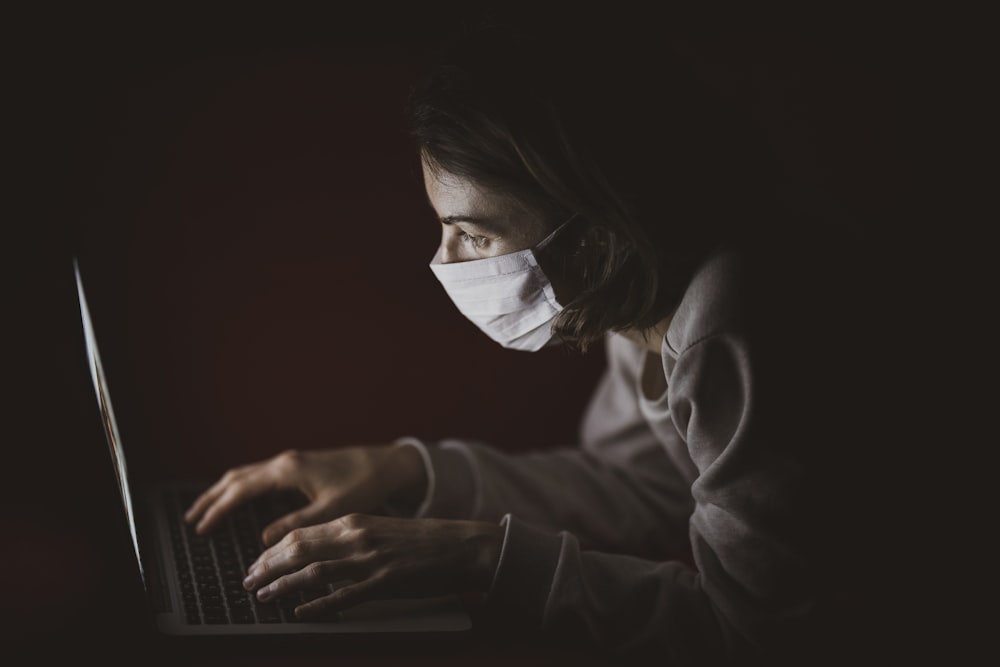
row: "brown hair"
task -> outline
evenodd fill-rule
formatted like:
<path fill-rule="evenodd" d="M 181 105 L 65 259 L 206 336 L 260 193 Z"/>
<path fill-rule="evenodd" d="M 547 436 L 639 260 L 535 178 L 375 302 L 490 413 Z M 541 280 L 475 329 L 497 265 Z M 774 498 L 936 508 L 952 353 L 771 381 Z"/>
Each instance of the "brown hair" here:
<path fill-rule="evenodd" d="M 611 330 L 650 329 L 675 308 L 694 272 L 709 254 L 722 246 L 743 244 L 776 218 L 774 199 L 776 162 L 752 127 L 688 71 L 680 59 L 646 35 L 637 34 L 626 44 L 588 22 L 487 22 L 456 37 L 412 92 L 408 109 L 411 133 L 425 161 L 537 211 L 554 225 L 575 215 L 571 233 L 563 235 L 559 270 L 574 278 L 577 290 L 552 325 L 557 337 L 584 348 Z"/>

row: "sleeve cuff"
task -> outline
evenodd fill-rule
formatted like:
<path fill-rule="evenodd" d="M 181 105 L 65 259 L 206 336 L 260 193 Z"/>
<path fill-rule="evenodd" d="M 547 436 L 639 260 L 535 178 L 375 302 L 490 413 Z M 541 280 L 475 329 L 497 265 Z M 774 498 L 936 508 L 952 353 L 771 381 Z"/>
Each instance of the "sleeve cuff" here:
<path fill-rule="evenodd" d="M 434 445 L 429 445 L 416 438 L 407 436 L 397 439 L 394 446 L 413 446 L 418 450 L 424 463 L 427 477 L 427 489 L 424 499 L 416 510 L 406 514 L 417 518 L 475 519 L 480 506 L 476 469 L 471 454 L 461 442 L 446 440 Z"/>
<path fill-rule="evenodd" d="M 415 447 L 420 455 L 424 465 L 427 482 L 425 495 L 423 500 L 414 513 L 408 512 L 405 514 L 411 514 L 416 517 L 424 517 L 435 494 L 436 482 L 436 475 L 426 445 L 418 439 L 411 437 L 403 437 L 398 439 L 394 442 L 394 446 L 410 446 Z M 389 508 L 393 510 L 398 508 Z"/>
<path fill-rule="evenodd" d="M 563 548 L 564 535 L 545 532 L 531 526 L 507 513 L 500 522 L 505 532 L 500 556 L 491 587 L 484 599 L 482 614 L 502 626 L 517 626 L 529 631 L 538 631 L 543 628 L 546 610 L 555 574 Z"/>
<path fill-rule="evenodd" d="M 477 518 L 480 505 L 476 469 L 472 458 L 473 456 L 462 443 L 452 440 L 444 440 L 431 446 L 415 438 L 406 437 L 396 440 L 396 445 L 416 447 L 424 461 L 427 472 L 427 494 L 414 516 L 418 518 L 455 519 L 472 519 Z"/>

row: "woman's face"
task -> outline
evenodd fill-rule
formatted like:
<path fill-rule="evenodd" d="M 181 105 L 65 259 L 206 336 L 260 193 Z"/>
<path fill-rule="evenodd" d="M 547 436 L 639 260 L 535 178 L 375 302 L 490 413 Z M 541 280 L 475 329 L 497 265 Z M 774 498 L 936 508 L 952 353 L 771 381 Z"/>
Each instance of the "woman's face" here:
<path fill-rule="evenodd" d="M 508 199 L 480 187 L 469 180 L 430 166 L 422 161 L 425 187 L 429 201 L 441 223 L 442 231 L 439 261 L 445 264 L 487 258 L 519 251 L 535 246 L 551 231 L 541 217 L 518 206 Z"/>

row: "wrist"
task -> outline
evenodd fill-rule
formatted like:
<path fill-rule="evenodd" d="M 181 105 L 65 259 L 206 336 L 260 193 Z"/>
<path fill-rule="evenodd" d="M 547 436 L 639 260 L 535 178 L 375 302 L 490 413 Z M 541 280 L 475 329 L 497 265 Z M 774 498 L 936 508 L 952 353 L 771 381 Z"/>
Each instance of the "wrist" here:
<path fill-rule="evenodd" d="M 470 581 L 474 591 L 485 594 L 490 591 L 498 567 L 505 534 L 504 527 L 498 524 L 482 522 L 470 522 L 471 536 L 469 543 L 472 548 L 472 562 L 470 576 Z"/>
<path fill-rule="evenodd" d="M 424 501 L 428 488 L 428 475 L 424 458 L 418 447 L 403 441 L 390 448 L 388 455 L 395 482 L 389 500 L 393 505 L 417 508 Z"/>

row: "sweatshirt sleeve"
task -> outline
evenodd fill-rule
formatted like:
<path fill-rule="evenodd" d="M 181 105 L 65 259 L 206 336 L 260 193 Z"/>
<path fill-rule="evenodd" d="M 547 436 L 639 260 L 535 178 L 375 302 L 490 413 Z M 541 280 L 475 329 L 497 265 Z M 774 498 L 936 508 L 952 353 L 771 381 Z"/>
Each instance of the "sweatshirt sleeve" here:
<path fill-rule="evenodd" d="M 608 365 L 582 420 L 581 445 L 517 454 L 506 453 L 479 442 L 452 439 L 428 444 L 408 437 L 399 441 L 420 448 L 428 466 L 428 494 L 416 516 L 498 521 L 508 513 L 541 530 L 570 532 L 586 547 L 658 557 L 688 553 L 687 521 L 693 506 L 689 486 L 639 412 L 636 391 L 636 375 L 642 349 L 619 336 L 609 336 L 606 344 Z"/>
<path fill-rule="evenodd" d="M 737 336 L 715 336 L 699 341 L 679 356 L 672 375 L 671 408 L 679 430 L 688 443 L 700 475 L 693 488 L 695 507 L 690 526 L 695 568 L 676 560 L 646 559 L 588 549 L 570 533 L 538 530 L 514 514 L 504 517 L 508 532 L 492 589 L 486 600 L 484 614 L 549 634 L 587 635 L 600 645 L 619 651 L 659 656 L 660 664 L 740 664 L 748 656 L 773 658 L 811 635 L 804 621 L 816 619 L 817 591 L 801 525 L 796 525 L 792 513 L 803 511 L 800 478 L 802 460 L 769 440 L 755 420 L 754 373 L 743 342 Z"/>

